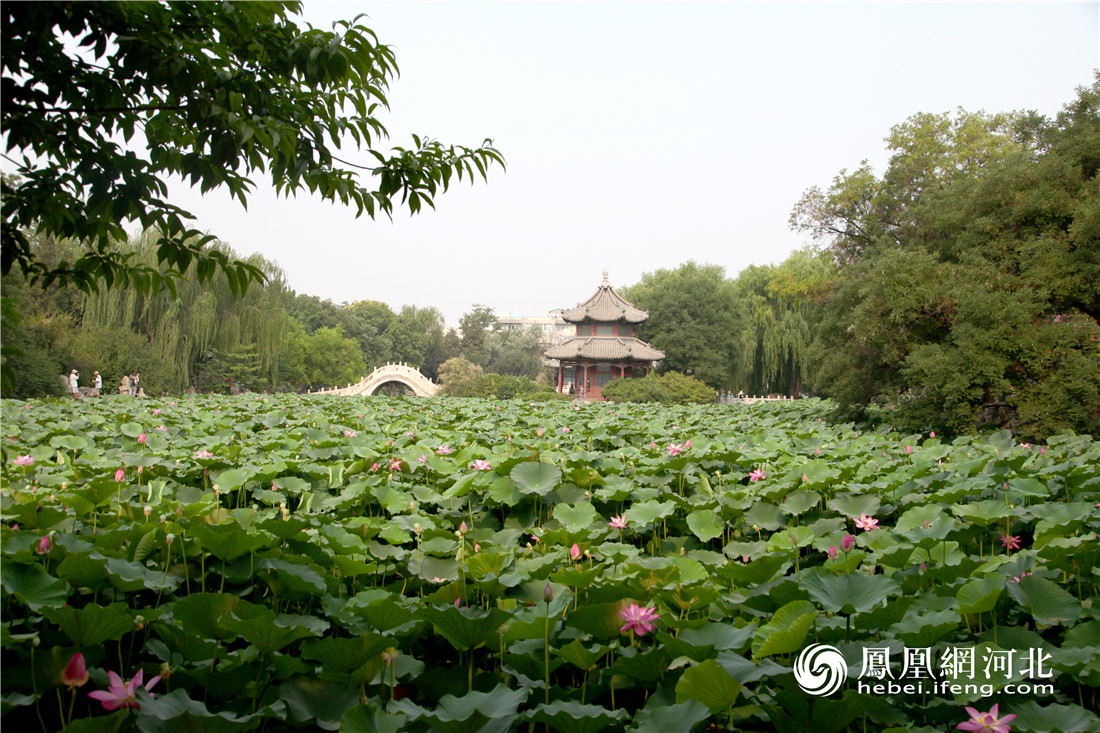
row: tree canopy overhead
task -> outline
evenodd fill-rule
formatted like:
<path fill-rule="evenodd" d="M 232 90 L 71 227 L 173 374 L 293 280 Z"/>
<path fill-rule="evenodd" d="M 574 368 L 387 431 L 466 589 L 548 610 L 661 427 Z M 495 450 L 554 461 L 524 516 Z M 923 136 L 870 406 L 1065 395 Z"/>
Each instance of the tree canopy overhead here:
<path fill-rule="evenodd" d="M 163 234 L 157 256 L 170 273 L 183 273 L 193 263 L 201 280 L 220 268 L 235 291 L 264 278 L 260 269 L 203 246 L 210 240 L 193 229 L 194 216 L 168 201 L 168 177 L 179 176 L 204 192 L 223 187 L 245 207 L 258 175 L 268 175 L 281 196 L 305 190 L 371 217 L 405 206 L 415 214 L 455 179 L 485 177 L 488 166 L 504 161 L 489 139 L 477 148 L 450 146 L 414 135 L 412 148 L 377 149 L 388 133 L 376 114 L 387 105 L 386 88 L 398 72 L 394 54 L 359 20 L 335 24 L 333 32 L 298 25 L 292 16 L 301 14 L 301 2 L 149 2 L 103 3 L 3 3 L 2 78 L 0 82 L 5 158 L 18 166 L 18 178 L 3 181 L 2 273 L 18 265 L 30 279 L 74 285 L 87 291 L 122 283 L 147 292 L 173 282 L 156 268 L 132 261 L 112 243 L 126 240 L 125 221 Z M 26 233 L 82 241 L 85 249 L 77 259 L 50 266 L 37 258 Z M 366 160 L 347 160 L 340 145 L 352 140 Z"/>

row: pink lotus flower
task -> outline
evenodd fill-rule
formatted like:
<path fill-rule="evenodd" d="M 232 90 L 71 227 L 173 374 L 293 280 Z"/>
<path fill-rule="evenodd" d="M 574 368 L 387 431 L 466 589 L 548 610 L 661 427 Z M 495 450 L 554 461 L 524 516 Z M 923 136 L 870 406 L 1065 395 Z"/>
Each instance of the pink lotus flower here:
<path fill-rule="evenodd" d="M 164 433 L 167 433 L 167 428 L 164 426 L 157 426 L 155 429 Z"/>
<path fill-rule="evenodd" d="M 562 426 L 561 431 L 566 434 L 570 433 L 570 428 L 568 427 L 563 427 Z"/>
<path fill-rule="evenodd" d="M 907 455 L 912 453 L 912 449 L 910 445 L 906 445 L 906 449 L 905 451 Z"/>
<path fill-rule="evenodd" d="M 853 520 L 858 528 L 867 531 L 877 528 L 878 524 L 878 520 L 870 516 L 861 513 L 860 518 Z"/>
<path fill-rule="evenodd" d="M 492 469 L 491 465 L 488 461 L 481 459 L 477 459 L 473 462 L 472 466 L 474 470 L 478 470 L 487 471 Z"/>
<path fill-rule="evenodd" d="M 155 415 L 159 415 L 161 413 L 161 409 L 159 408 L 153 410 L 152 414 L 155 416 Z"/>
<path fill-rule="evenodd" d="M 28 454 L 17 456 L 13 461 L 13 465 L 21 467 L 29 467 L 35 465 L 35 459 Z"/>
<path fill-rule="evenodd" d="M 44 535 L 39 540 L 35 549 L 36 554 L 41 555 L 48 555 L 52 547 L 52 542 L 49 535 Z"/>
<path fill-rule="evenodd" d="M 107 691 L 97 690 L 89 693 L 89 697 L 100 701 L 106 711 L 112 711 L 125 707 L 137 709 L 140 707 L 136 700 L 136 692 L 139 687 L 143 687 L 148 692 L 162 678 L 158 675 L 142 686 L 143 672 L 140 668 L 129 682 L 124 683 L 118 674 L 113 671 L 107 671 L 111 684 Z"/>
<path fill-rule="evenodd" d="M 1008 723 L 1016 718 L 1014 713 L 999 718 L 999 704 L 994 704 L 989 712 L 981 713 L 972 707 L 966 706 L 965 710 L 971 719 L 956 726 L 957 729 L 979 733 L 1010 733 L 1011 729 Z"/>
<path fill-rule="evenodd" d="M 426 455 L 420 455 L 418 459 L 419 464 L 423 466 L 424 465 L 426 464 Z"/>
<path fill-rule="evenodd" d="M 930 431 L 930 436 L 931 438 L 935 438 L 936 437 L 935 432 L 936 431 Z"/>
<path fill-rule="evenodd" d="M 466 522 L 463 520 L 460 524 L 459 529 L 459 533 L 463 535 L 467 533 L 468 529 Z"/>
<path fill-rule="evenodd" d="M 402 471 L 402 463 L 400 459 L 394 458 L 389 459 L 388 470 L 391 471 Z"/>
<path fill-rule="evenodd" d="M 449 455 L 453 453 L 453 449 L 447 444 L 443 444 L 438 447 L 435 452 L 438 455 Z"/>
<path fill-rule="evenodd" d="M 545 431 L 543 427 L 539 427 L 536 432 L 536 433 L 538 437 L 542 437 Z"/>
<path fill-rule="evenodd" d="M 343 431 L 344 436 L 350 438 L 357 437 L 357 431 L 348 429 Z"/>
<path fill-rule="evenodd" d="M 755 482 L 762 480 L 766 478 L 766 473 L 762 468 L 758 468 L 751 472 L 749 477 L 751 481 Z"/>
<path fill-rule="evenodd" d="M 618 529 L 626 529 L 627 524 L 623 515 L 617 516 L 612 516 L 610 522 L 608 523 L 610 527 Z"/>
<path fill-rule="evenodd" d="M 1012 580 L 1018 584 L 1019 582 L 1020 584 L 1021 579 L 1028 576 L 1031 576 L 1032 574 L 1030 571 L 1019 576 L 1014 576 Z"/>
<path fill-rule="evenodd" d="M 139 435 L 138 439 L 137 439 L 140 444 L 145 444 L 147 441 L 147 436 L 144 432 Z"/>
<path fill-rule="evenodd" d="M 114 475 L 114 479 L 116 482 L 120 482 L 124 480 L 125 476 L 125 471 L 123 468 L 119 468 Z"/>
<path fill-rule="evenodd" d="M 645 607 L 632 603 L 618 612 L 620 616 L 626 620 L 626 624 L 621 627 L 620 632 L 632 631 L 640 636 L 655 629 L 655 622 L 659 617 L 655 608 Z"/>
<path fill-rule="evenodd" d="M 377 472 L 379 469 L 379 464 L 375 461 L 372 465 L 370 470 L 373 472 Z"/>
<path fill-rule="evenodd" d="M 836 559 L 838 556 L 838 552 L 836 546 L 830 546 L 827 552 L 829 559 Z"/>
<path fill-rule="evenodd" d="M 82 686 L 88 682 L 89 678 L 84 658 L 81 653 L 75 653 L 66 667 L 62 672 L 60 678 L 61 683 L 67 686 L 71 690 Z"/>
<path fill-rule="evenodd" d="M 1029 443 L 1022 443 L 1021 442 L 1020 447 L 1026 450 L 1029 450 L 1031 446 L 1030 445 Z"/>
<path fill-rule="evenodd" d="M 570 558 L 574 561 L 578 560 L 581 556 L 581 552 L 577 543 L 574 543 L 570 550 Z"/>
<path fill-rule="evenodd" d="M 840 549 L 846 553 L 850 552 L 854 546 L 854 537 L 850 534 L 846 534 L 841 541 Z"/>
<path fill-rule="evenodd" d="M 1015 550 L 1020 548 L 1020 536 L 1002 535 L 1001 539 L 1002 547 L 1008 551 Z"/>
<path fill-rule="evenodd" d="M 685 451 L 684 444 L 675 444 L 671 442 L 670 443 L 667 448 L 668 454 L 671 456 L 676 456 Z"/>
<path fill-rule="evenodd" d="M 199 459 L 208 459 L 213 457 L 212 453 L 204 449 L 196 452 L 195 457 Z"/>

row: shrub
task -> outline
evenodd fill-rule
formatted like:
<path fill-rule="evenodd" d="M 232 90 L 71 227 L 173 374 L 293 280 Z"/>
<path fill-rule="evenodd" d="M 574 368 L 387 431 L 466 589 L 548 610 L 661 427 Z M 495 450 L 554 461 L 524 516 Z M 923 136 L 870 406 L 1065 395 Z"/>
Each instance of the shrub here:
<path fill-rule="evenodd" d="M 609 400 L 619 402 L 654 402 L 664 404 L 708 404 L 715 401 L 715 392 L 704 383 L 692 377 L 673 371 L 659 376 L 653 372 L 640 379 L 615 379 L 602 389 L 602 395 Z"/>

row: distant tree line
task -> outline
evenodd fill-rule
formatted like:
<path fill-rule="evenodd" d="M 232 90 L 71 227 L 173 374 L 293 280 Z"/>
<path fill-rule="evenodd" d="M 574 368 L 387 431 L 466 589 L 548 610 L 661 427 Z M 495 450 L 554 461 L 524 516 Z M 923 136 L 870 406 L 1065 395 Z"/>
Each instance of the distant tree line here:
<path fill-rule="evenodd" d="M 379 365 L 403 361 L 438 381 L 440 366 L 449 359 L 463 358 L 486 372 L 533 380 L 544 370 L 537 333 L 496 331 L 492 309 L 477 305 L 461 319 L 461 331 L 446 328 L 442 313 L 436 308 L 405 305 L 397 313 L 386 304 L 366 299 L 343 305 L 289 290 L 283 271 L 256 254 L 243 261 L 264 274 L 264 281 L 236 295 L 220 270 L 201 283 L 191 268 L 169 288 L 150 296 L 127 287 L 84 292 L 68 287 L 30 285 L 18 269 L 3 277 L 3 360 L 15 380 L 3 386 L 3 396 L 34 397 L 61 393 L 59 376 L 76 367 L 84 386 L 90 386 L 96 369 L 102 374 L 106 391 L 115 390 L 125 374 L 141 372 L 143 389 L 150 394 L 246 391 L 302 391 L 356 382 Z M 79 253 L 79 246 L 47 237 L 31 239 L 36 257 L 54 267 Z M 156 268 L 156 236 L 148 234 L 116 247 L 136 265 Z M 228 247 L 215 243 L 227 257 L 238 258 Z"/>
<path fill-rule="evenodd" d="M 836 399 L 844 418 L 890 422 L 900 428 L 946 435 L 969 433 L 987 427 L 1007 427 L 1026 440 L 1066 430 L 1100 432 L 1100 74 L 1051 120 L 1034 113 L 990 114 L 981 113 L 917 114 L 892 129 L 887 141 L 891 157 L 881 177 L 865 161 L 853 171 L 840 171 L 828 189 L 809 188 L 793 209 L 791 227 L 809 234 L 816 243 L 775 266 L 751 267 L 729 280 L 720 266 L 685 263 L 676 269 L 649 273 L 622 294 L 651 315 L 636 332 L 668 355 L 661 368 L 696 376 L 715 389 L 750 393 L 818 394 Z"/>

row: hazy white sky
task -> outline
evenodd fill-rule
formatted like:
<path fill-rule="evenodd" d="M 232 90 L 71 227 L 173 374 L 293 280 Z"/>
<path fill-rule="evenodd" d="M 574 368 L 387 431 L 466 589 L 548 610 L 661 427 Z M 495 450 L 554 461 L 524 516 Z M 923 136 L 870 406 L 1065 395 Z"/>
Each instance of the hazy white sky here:
<path fill-rule="evenodd" d="M 492 306 L 498 314 L 541 315 L 554 308 L 571 307 L 592 293 L 606 268 L 615 287 L 636 283 L 644 272 L 675 267 L 689 259 L 722 265 L 730 277 L 749 265 L 777 263 L 806 242 L 787 227 L 790 210 L 803 192 L 867 158 L 882 173 L 888 129 L 918 112 L 1035 110 L 1053 116 L 1100 67 L 1100 3 L 432 3 L 306 2 L 304 19 L 321 28 L 364 12 L 383 43 L 393 46 L 402 73 L 390 90 L 391 111 L 383 117 L 394 145 L 410 145 L 410 132 L 472 147 L 490 136 L 507 159 L 508 170 L 493 169 L 488 183 L 461 184 L 437 199 L 437 210 L 373 221 L 307 196 L 285 201 L 261 185 L 246 211 L 223 195 L 200 196 L 180 185 L 174 199 L 199 217 L 199 227 L 216 234 L 242 254 L 258 252 L 282 266 L 293 289 L 339 302 L 367 299 L 440 308 L 451 326 L 476 303 Z M 370 162 L 349 150 L 344 157 Z"/>

